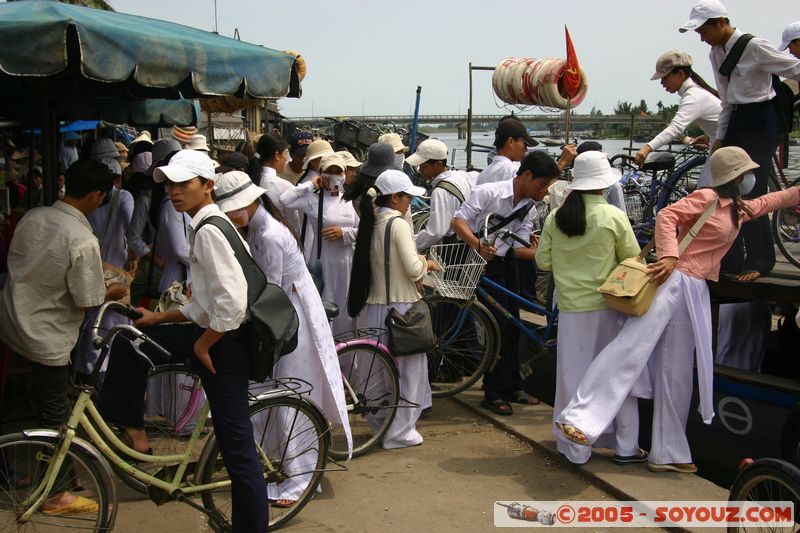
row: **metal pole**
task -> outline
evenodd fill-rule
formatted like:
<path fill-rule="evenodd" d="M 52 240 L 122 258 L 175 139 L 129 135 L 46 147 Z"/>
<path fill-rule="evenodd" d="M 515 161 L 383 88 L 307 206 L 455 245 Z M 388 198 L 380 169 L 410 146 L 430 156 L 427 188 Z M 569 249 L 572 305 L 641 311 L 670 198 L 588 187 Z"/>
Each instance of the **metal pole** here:
<path fill-rule="evenodd" d="M 570 144 L 570 129 L 571 123 L 570 125 L 571 113 L 571 99 L 567 98 L 567 105 L 565 117 L 565 144 Z"/>
<path fill-rule="evenodd" d="M 631 113 L 630 122 L 630 129 L 629 150 L 629 154 L 631 153 L 633 148 L 634 128 L 634 121 L 635 115 Z"/>
<path fill-rule="evenodd" d="M 472 64 L 470 61 L 469 66 L 469 96 L 467 114 L 467 131 L 466 156 L 467 170 L 472 169 L 472 103 L 473 95 L 472 72 Z"/>
<path fill-rule="evenodd" d="M 409 150 L 412 154 L 416 149 L 416 141 L 419 118 L 419 111 L 421 96 L 421 86 L 417 86 L 416 93 L 416 99 L 412 127 Z"/>

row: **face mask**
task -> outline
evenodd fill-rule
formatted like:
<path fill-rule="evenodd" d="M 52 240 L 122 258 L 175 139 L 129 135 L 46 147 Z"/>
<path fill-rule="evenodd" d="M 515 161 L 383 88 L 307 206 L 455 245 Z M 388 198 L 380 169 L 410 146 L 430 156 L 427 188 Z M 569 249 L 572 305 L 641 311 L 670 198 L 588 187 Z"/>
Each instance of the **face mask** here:
<path fill-rule="evenodd" d="M 329 184 L 328 188 L 330 192 L 337 193 L 342 193 L 344 189 L 345 175 L 323 174 L 323 179 L 327 180 Z"/>
<path fill-rule="evenodd" d="M 751 171 L 744 174 L 742 178 L 742 181 L 738 184 L 738 188 L 740 195 L 746 195 L 750 193 L 753 189 L 755 185 L 755 178 L 754 173 Z"/>
<path fill-rule="evenodd" d="M 405 160 L 405 155 L 403 154 L 395 154 L 395 157 L 396 161 L 400 168 L 402 168 Z"/>
<path fill-rule="evenodd" d="M 240 209 L 226 213 L 228 217 L 234 225 L 235 227 L 240 228 L 246 227 L 248 225 L 250 218 L 247 209 Z"/>

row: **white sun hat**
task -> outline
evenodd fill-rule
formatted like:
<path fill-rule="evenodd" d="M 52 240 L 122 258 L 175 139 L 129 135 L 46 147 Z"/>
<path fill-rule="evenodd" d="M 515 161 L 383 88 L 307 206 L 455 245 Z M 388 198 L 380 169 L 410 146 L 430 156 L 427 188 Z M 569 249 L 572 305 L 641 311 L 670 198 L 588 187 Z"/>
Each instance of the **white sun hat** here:
<path fill-rule="evenodd" d="M 605 153 L 594 151 L 590 151 L 580 154 L 575 158 L 572 173 L 573 179 L 569 186 L 569 190 L 601 190 L 609 187 L 620 180 L 621 174 L 618 169 L 612 168 Z"/>
<path fill-rule="evenodd" d="M 378 176 L 375 182 L 375 187 L 379 190 L 381 195 L 388 195 L 396 193 L 405 193 L 414 196 L 423 196 L 426 192 L 425 188 L 414 186 L 409 177 L 402 171 L 389 169 L 383 172 Z"/>
<path fill-rule="evenodd" d="M 250 205 L 268 191 L 254 184 L 248 175 L 241 171 L 231 171 L 226 173 L 218 175 L 215 180 L 215 187 L 214 191 L 215 201 L 222 212 L 229 212 L 244 208 Z"/>
<path fill-rule="evenodd" d="M 440 140 L 436 139 L 427 139 L 420 144 L 415 153 L 408 157 L 406 161 L 411 167 L 417 167 L 429 160 L 447 160 L 448 149 L 446 144 Z"/>

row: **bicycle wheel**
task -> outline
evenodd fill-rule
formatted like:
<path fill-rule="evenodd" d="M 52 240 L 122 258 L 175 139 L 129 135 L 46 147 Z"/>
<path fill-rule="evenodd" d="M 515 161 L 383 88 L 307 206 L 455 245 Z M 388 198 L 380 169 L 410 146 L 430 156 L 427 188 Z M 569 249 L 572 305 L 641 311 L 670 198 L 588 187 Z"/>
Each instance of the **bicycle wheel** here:
<path fill-rule="evenodd" d="M 329 442 L 328 424 L 319 410 L 307 401 L 293 396 L 256 401 L 250 408 L 250 416 L 258 449 L 263 454 L 262 461 L 270 501 L 269 518 L 269 530 L 280 528 L 298 514 L 314 495 L 321 481 L 327 461 Z M 216 437 L 212 435 L 204 447 L 198 473 L 199 483 L 206 484 L 230 480 L 218 447 Z M 204 507 L 209 510 L 216 511 L 225 517 L 231 517 L 231 492 L 229 487 L 203 492 L 201 496 Z M 282 499 L 295 501 L 287 507 L 278 506 L 276 502 Z"/>
<path fill-rule="evenodd" d="M 112 506 L 115 502 L 110 501 L 110 494 L 115 494 L 108 484 L 112 482 L 103 472 L 98 460 L 74 445 L 67 450 L 67 455 L 50 494 L 55 495 L 66 491 L 98 503 L 92 512 L 55 515 L 49 515 L 40 509 L 25 523 L 17 523 L 17 516 L 26 511 L 28 507 L 23 504 L 37 488 L 47 469 L 49 460 L 57 450 L 59 442 L 56 437 L 28 437 L 21 433 L 0 437 L 0 531 L 9 532 L 49 531 L 54 528 L 64 528 L 93 531 L 103 531 L 109 528 L 112 514 Z"/>
<path fill-rule="evenodd" d="M 436 347 L 428 353 L 428 376 L 434 398 L 447 397 L 465 390 L 474 384 L 484 373 L 491 359 L 499 351 L 499 328 L 494 318 L 484 305 L 476 301 L 463 301 L 435 296 L 426 300 L 430 308 L 434 332 L 437 339 Z"/>
<path fill-rule="evenodd" d="M 393 421 L 400 401 L 398 368 L 391 356 L 381 349 L 365 342 L 349 343 L 337 351 L 343 379 L 345 383 L 345 396 L 350 427 L 352 435 L 352 457 L 358 457 L 364 454 L 381 441 Z M 330 452 L 331 457 L 338 460 L 346 459 L 348 454 L 346 438 L 342 429 L 334 426 L 332 433 Z"/>
<path fill-rule="evenodd" d="M 771 529 L 769 531 L 796 531 L 800 520 L 800 469 L 785 461 L 777 459 L 766 458 L 755 461 L 739 473 L 734 482 L 729 495 L 729 502 L 784 501 L 794 502 L 794 527 Z M 729 532 L 740 532 L 749 530 L 746 526 L 732 526 L 727 528 Z M 754 527 L 750 530 L 762 530 L 763 526 L 758 528 Z"/>
<path fill-rule="evenodd" d="M 796 206 L 788 208 L 780 209 L 772 213 L 772 227 L 773 235 L 776 245 L 785 258 L 800 269 L 800 209 Z M 800 184 L 800 180 L 796 180 L 792 185 Z"/>
<path fill-rule="evenodd" d="M 705 163 L 706 156 L 702 155 L 693 158 L 677 167 L 669 177 L 659 193 L 657 200 L 657 211 L 687 196 L 696 190 L 701 171 Z"/>
<path fill-rule="evenodd" d="M 412 213 L 412 217 L 413 227 L 414 233 L 416 234 L 423 230 L 427 224 L 430 216 L 430 208 L 426 208 L 419 211 Z"/>
<path fill-rule="evenodd" d="M 205 400 L 199 376 L 189 368 L 183 365 L 165 365 L 156 367 L 147 377 L 145 427 L 149 444 L 155 455 L 177 455 L 184 452 L 188 438 L 197 424 L 206 423 L 196 419 Z M 118 476 L 126 485 L 143 494 L 147 494 L 149 488 L 145 484 L 113 465 Z M 156 475 L 166 465 L 142 462 L 137 464 L 137 468 L 152 475 Z M 200 443 L 195 445 L 193 461 L 197 461 L 203 447 L 202 440 L 207 438 L 208 431 L 200 439 Z"/>

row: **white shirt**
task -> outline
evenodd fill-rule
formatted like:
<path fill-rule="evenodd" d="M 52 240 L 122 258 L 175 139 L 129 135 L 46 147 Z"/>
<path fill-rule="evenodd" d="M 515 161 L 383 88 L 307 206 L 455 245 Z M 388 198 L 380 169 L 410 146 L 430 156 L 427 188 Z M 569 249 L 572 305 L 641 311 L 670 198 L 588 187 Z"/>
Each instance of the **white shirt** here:
<path fill-rule="evenodd" d="M 192 219 L 190 225 L 190 257 L 192 273 L 192 301 L 180 309 L 185 317 L 203 328 L 210 328 L 219 332 L 236 330 L 245 320 L 247 315 L 247 283 L 240 265 L 234 255 L 233 250 L 225 237 L 217 227 L 207 224 L 196 233 L 197 226 L 208 216 L 219 216 L 232 225 L 229 219 L 221 212 L 216 204 L 210 204 L 200 209 Z M 249 252 L 248 245 L 242 240 L 245 247 Z"/>
<path fill-rule="evenodd" d="M 513 201 L 513 180 L 505 181 L 480 185 L 473 189 L 469 199 L 456 212 L 455 217 L 464 221 L 473 233 L 482 236 L 483 228 L 486 216 L 492 213 L 505 217 L 534 201 L 528 198 L 523 198 L 515 205 Z M 517 217 L 501 229 L 509 230 L 515 233 L 523 239 L 529 239 L 533 224 L 533 218 L 538 216 L 536 208 L 532 208 L 522 221 Z M 504 240 L 497 240 L 494 245 L 496 249 L 496 256 L 504 257 L 511 246 Z M 513 247 L 523 246 L 515 241 L 511 240 Z M 498 222 L 496 220 L 489 223 L 490 228 Z"/>
<path fill-rule="evenodd" d="M 476 185 L 481 185 L 494 182 L 510 180 L 515 177 L 520 166 L 520 162 L 515 162 L 504 156 L 500 155 L 496 155 L 491 162 L 478 176 L 476 180 Z"/>
<path fill-rule="evenodd" d="M 87 219 L 81 212 L 65 202 L 57 201 L 50 207 L 40 207 L 28 211 L 18 224 L 10 245 L 8 257 L 8 279 L 0 295 L 0 337 L 11 349 L 38 363 L 49 366 L 63 366 L 68 363 L 71 349 L 76 344 L 85 309 L 103 304 L 105 296 L 105 286 L 98 242 Z"/>
<path fill-rule="evenodd" d="M 730 50 L 743 33 L 736 29 L 726 44 L 712 47 L 709 56 L 720 96 L 722 110 L 719 117 L 716 139 L 724 141 L 733 105 L 768 101 L 775 96 L 770 75 L 774 74 L 787 78 L 795 79 L 800 78 L 800 61 L 775 49 L 767 39 L 755 37 L 748 43 L 730 77 L 722 76 L 718 70 Z"/>
<path fill-rule="evenodd" d="M 284 178 L 280 177 L 272 167 L 262 166 L 260 177 L 260 186 L 267 190 L 267 194 L 275 207 L 283 214 L 291 228 L 299 235 L 303 215 L 296 210 L 285 207 L 280 198 L 283 193 L 288 190 L 294 188 L 294 185 Z"/>
<path fill-rule="evenodd" d="M 467 173 L 449 170 L 445 170 L 431 182 L 433 189 L 430 199 L 430 214 L 426 227 L 416 235 L 416 244 L 417 250 L 423 251 L 438 243 L 446 236 L 453 234 L 450 224 L 456 212 L 462 203 L 456 196 L 443 188 L 437 187 L 441 182 L 446 181 L 455 185 L 462 194 L 465 201 L 469 198 L 472 187 Z"/>
<path fill-rule="evenodd" d="M 717 132 L 718 120 L 721 109 L 720 100 L 712 94 L 698 85 L 688 77 L 677 91 L 680 97 L 679 108 L 669 125 L 652 140 L 647 143 L 651 149 L 655 150 L 677 138 L 687 128 L 694 122 L 710 138 L 712 144 Z"/>

